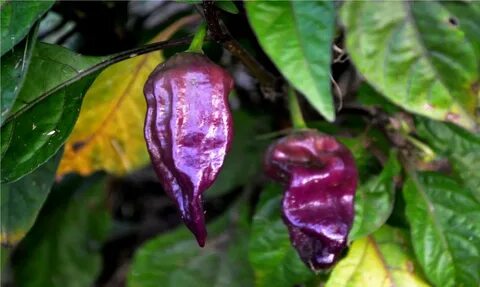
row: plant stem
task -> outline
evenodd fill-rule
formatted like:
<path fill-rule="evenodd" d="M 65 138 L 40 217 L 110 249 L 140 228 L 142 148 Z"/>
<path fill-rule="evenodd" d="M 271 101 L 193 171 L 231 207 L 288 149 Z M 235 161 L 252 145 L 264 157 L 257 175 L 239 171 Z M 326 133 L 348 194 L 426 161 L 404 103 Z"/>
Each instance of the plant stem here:
<path fill-rule="evenodd" d="M 227 30 L 221 28 L 215 5 L 215 1 L 211 1 L 203 0 L 203 6 L 204 14 L 207 24 L 207 26 L 213 40 L 220 44 L 233 55 L 239 59 L 247 68 L 253 76 L 261 83 L 263 93 L 274 93 L 281 90 L 281 81 L 269 72 L 253 57 L 229 34 Z"/>
<path fill-rule="evenodd" d="M 303 129 L 307 128 L 307 126 L 304 120 L 295 90 L 291 87 L 289 87 L 288 96 L 288 100 L 290 115 L 293 127 L 296 129 Z"/>
<path fill-rule="evenodd" d="M 7 118 L 2 125 L 3 126 L 12 120 L 19 116 L 33 107 L 38 103 L 49 97 L 51 95 L 69 85 L 87 76 L 97 72 L 111 65 L 121 61 L 151 52 L 171 47 L 186 45 L 191 42 L 192 38 L 193 37 L 190 36 L 181 38 L 165 41 L 150 44 L 140 47 L 125 51 L 106 57 L 98 63 L 80 72 L 73 77 L 63 82 L 49 90 L 44 92 L 43 94 L 31 101 L 26 103 L 18 110 Z"/>
<path fill-rule="evenodd" d="M 187 51 L 189 52 L 198 53 L 203 53 L 202 46 L 203 48 L 204 39 L 206 35 L 206 25 L 205 23 L 201 23 L 197 31 L 194 36 L 190 45 Z"/>
<path fill-rule="evenodd" d="M 254 137 L 254 140 L 262 141 L 265 140 L 270 140 L 273 138 L 280 136 L 286 135 L 292 132 L 292 130 L 291 128 L 287 128 L 287 129 L 280 130 L 264 134 L 259 135 Z"/>
<path fill-rule="evenodd" d="M 407 134 L 405 137 L 408 141 L 418 149 L 423 152 L 425 160 L 430 161 L 434 159 L 436 155 L 434 151 L 427 145 L 419 140 Z"/>

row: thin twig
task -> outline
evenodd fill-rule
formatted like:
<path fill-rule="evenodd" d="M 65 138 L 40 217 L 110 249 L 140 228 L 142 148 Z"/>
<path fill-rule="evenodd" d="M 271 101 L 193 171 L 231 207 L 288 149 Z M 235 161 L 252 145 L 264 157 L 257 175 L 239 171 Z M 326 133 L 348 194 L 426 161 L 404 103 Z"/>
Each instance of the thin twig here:
<path fill-rule="evenodd" d="M 204 14 L 207 24 L 207 26 L 213 40 L 220 44 L 227 50 L 241 61 L 247 68 L 250 72 L 260 83 L 262 90 L 267 97 L 271 95 L 275 96 L 278 92 L 282 92 L 282 85 L 280 80 L 270 73 L 253 57 L 232 37 L 226 29 L 222 29 L 215 5 L 215 1 L 209 1 L 203 0 L 203 6 Z"/>
<path fill-rule="evenodd" d="M 340 111 L 342 109 L 343 105 L 343 94 L 341 89 L 338 84 L 333 77 L 331 73 L 330 76 L 330 78 L 333 85 L 335 89 L 337 95 L 339 99 L 339 105 L 337 109 L 337 111 Z"/>
<path fill-rule="evenodd" d="M 38 103 L 49 97 L 49 96 L 71 84 L 85 77 L 101 70 L 111 65 L 124 60 L 155 51 L 177 46 L 187 45 L 192 41 L 192 36 L 189 36 L 176 39 L 154 43 L 115 54 L 88 68 L 79 72 L 73 77 L 63 82 L 51 89 L 45 92 L 35 99 L 27 103 L 21 108 L 6 119 L 3 125 L 18 117 L 26 111 L 34 107 Z"/>
<path fill-rule="evenodd" d="M 335 57 L 333 61 L 333 63 L 342 63 L 348 60 L 348 56 L 344 50 L 336 45 L 337 44 L 333 44 L 333 48 L 334 52 L 338 53 L 338 56 Z"/>
<path fill-rule="evenodd" d="M 345 53 L 343 49 L 339 47 L 335 44 L 333 44 L 333 50 L 338 53 L 340 54 L 344 54 Z"/>

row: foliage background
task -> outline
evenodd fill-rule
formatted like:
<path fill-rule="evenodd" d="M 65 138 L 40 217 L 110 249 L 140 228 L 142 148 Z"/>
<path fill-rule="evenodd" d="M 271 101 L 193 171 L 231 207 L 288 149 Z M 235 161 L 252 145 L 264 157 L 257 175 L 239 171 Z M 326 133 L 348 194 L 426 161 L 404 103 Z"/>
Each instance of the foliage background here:
<path fill-rule="evenodd" d="M 219 16 L 233 38 L 275 79 L 274 85 L 247 68 L 240 59 L 210 39 L 204 46 L 205 54 L 231 72 L 237 85 L 230 99 L 234 117 L 235 140 L 217 182 L 205 194 L 209 236 L 206 247 L 201 250 L 179 220 L 172 202 L 166 197 L 151 167 L 142 135 L 145 107 L 142 89 L 144 81 L 157 64 L 189 46 L 184 36 L 191 35 L 202 20 L 200 1 L 138 1 L 70 2 L 1 0 L 0 4 L 1 56 L 1 286 L 393 286 L 480 286 L 480 138 L 478 131 L 480 76 L 480 2 L 430 1 L 426 2 L 320 1 L 217 1 Z M 270 142 L 291 130 L 290 112 L 285 93 L 287 83 L 298 91 L 300 106 L 309 127 L 335 136 L 352 150 L 361 175 L 355 203 L 356 218 L 349 239 L 351 243 L 342 260 L 333 269 L 316 275 L 301 262 L 291 245 L 280 215 L 281 187 L 271 183 L 262 175 L 262 155 Z M 180 44 L 141 55 L 133 48 L 170 39 L 180 39 Z"/>

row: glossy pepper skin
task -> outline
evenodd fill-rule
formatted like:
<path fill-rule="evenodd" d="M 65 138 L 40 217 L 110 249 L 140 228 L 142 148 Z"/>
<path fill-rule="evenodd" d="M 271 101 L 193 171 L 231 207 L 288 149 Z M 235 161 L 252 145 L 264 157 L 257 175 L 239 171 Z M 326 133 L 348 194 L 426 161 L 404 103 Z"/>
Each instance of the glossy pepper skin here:
<path fill-rule="evenodd" d="M 354 198 L 358 179 L 358 175 L 353 156 L 350 151 L 333 137 L 313 131 L 302 131 L 290 135 L 281 139 L 270 146 L 266 154 L 264 165 L 266 173 L 273 179 L 284 184 L 286 188 L 282 201 L 282 217 L 288 228 L 291 242 L 306 265 L 314 271 L 331 267 L 338 259 L 347 242 L 347 237 L 353 222 L 354 212 Z"/>
<path fill-rule="evenodd" d="M 232 77 L 223 69 L 211 61 L 204 55 L 196 53 L 185 52 L 176 54 L 160 65 L 151 73 L 144 87 L 144 92 L 147 103 L 147 112 L 144 129 L 144 134 L 152 163 L 166 193 L 175 201 L 183 220 L 187 226 L 194 234 L 200 246 L 204 246 L 207 234 L 205 224 L 202 200 L 202 193 L 213 184 L 223 164 L 225 156 L 231 145 L 233 133 L 233 123 L 228 101 L 228 96 L 234 85 Z"/>

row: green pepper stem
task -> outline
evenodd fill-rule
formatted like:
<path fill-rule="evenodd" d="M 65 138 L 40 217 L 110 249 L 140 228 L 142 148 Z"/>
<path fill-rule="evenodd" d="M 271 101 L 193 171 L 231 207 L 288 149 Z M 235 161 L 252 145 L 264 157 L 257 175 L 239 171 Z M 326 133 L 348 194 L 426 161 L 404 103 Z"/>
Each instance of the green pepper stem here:
<path fill-rule="evenodd" d="M 427 145 L 419 140 L 409 135 L 405 135 L 406 139 L 413 145 L 422 152 L 423 152 L 425 160 L 429 161 L 433 160 L 436 156 L 435 152 Z"/>
<path fill-rule="evenodd" d="M 191 43 L 187 51 L 190 52 L 198 53 L 202 53 L 203 55 L 202 46 L 203 48 L 204 39 L 206 35 L 206 25 L 205 23 L 201 23 L 199 27 L 193 38 Z"/>
<path fill-rule="evenodd" d="M 296 129 L 303 129 L 307 128 L 307 126 L 304 120 L 295 90 L 291 87 L 289 87 L 288 96 L 289 107 L 290 115 L 293 127 Z"/>

